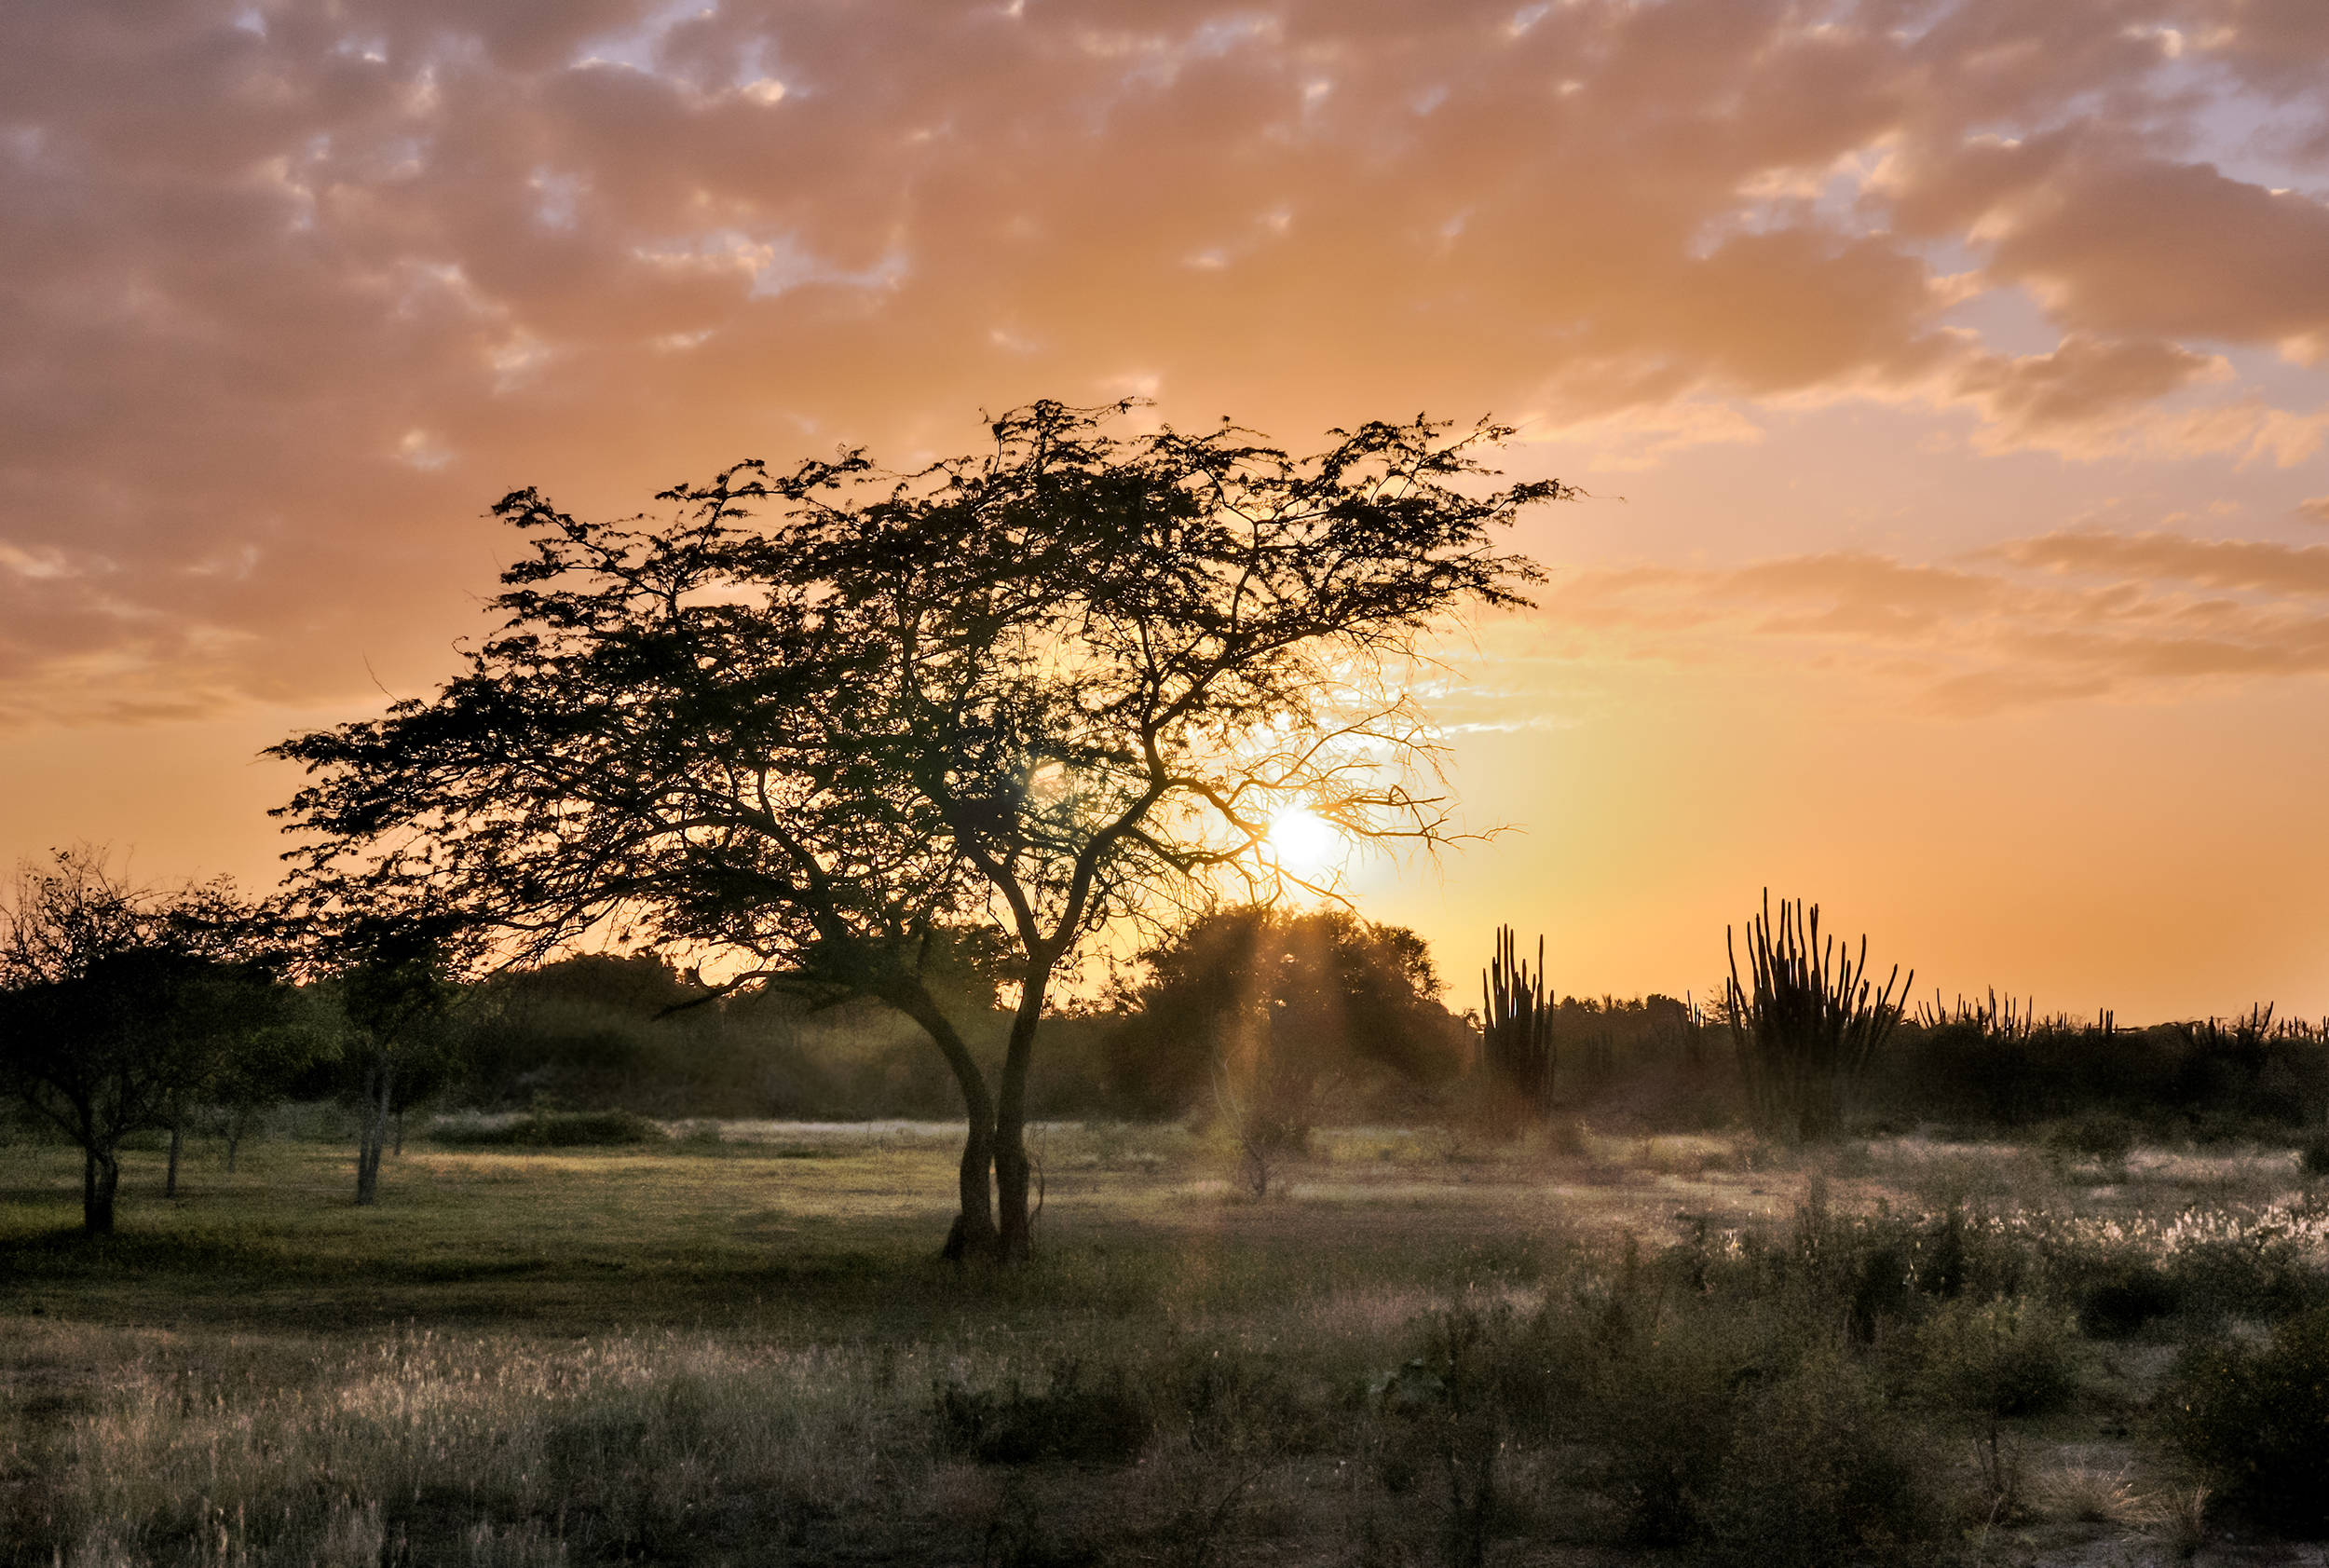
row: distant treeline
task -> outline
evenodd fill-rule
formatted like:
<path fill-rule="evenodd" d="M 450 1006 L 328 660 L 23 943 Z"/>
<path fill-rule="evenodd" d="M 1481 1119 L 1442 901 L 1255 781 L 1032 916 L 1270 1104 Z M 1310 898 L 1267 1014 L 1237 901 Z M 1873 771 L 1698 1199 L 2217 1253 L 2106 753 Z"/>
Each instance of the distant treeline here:
<path fill-rule="evenodd" d="M 1224 1111 L 1226 1095 L 1298 1122 L 1457 1122 L 1479 1114 L 1484 1085 L 1477 1017 L 1440 1005 L 1438 979 L 1418 938 L 1339 914 L 1264 917 L 1239 910 L 1152 952 L 1147 984 L 1121 989 L 1091 1011 L 1046 1019 L 1029 1112 L 1041 1118 L 1205 1119 Z M 445 1046 L 398 1084 L 396 1109 L 621 1111 L 660 1118 L 947 1119 L 960 1115 L 960 1091 L 939 1055 L 914 1023 L 870 1001 L 819 1007 L 778 990 L 720 999 L 657 956 L 587 955 L 469 986 Z M 2111 1019 L 2042 1018 L 1994 1002 L 1921 1007 L 1892 1034 L 1856 1098 L 1858 1129 L 2014 1129 L 2104 1112 L 2155 1137 L 2272 1137 L 2329 1123 L 2329 1025 L 2276 1019 L 2268 1007 L 2237 1017 L 2123 1028 Z M 1748 1119 L 1730 1031 L 1716 1009 L 1657 994 L 1550 1001 L 1554 1111 L 1611 1129 L 1677 1130 L 1743 1125 Z M 999 1063 L 1010 1019 L 988 993 L 955 999 L 974 1053 Z M 279 1090 L 283 1098 L 324 1101 L 351 1093 L 347 1061 L 322 1052 Z"/>
<path fill-rule="evenodd" d="M 777 993 L 714 1002 L 656 958 L 588 957 L 497 980 L 474 1015 L 463 1079 L 446 1091 L 477 1108 L 624 1109 L 661 1117 L 944 1118 L 959 1114 L 959 1093 L 937 1055 L 911 1022 L 871 1002 L 817 1010 Z M 1870 1129 L 1919 1125 L 2012 1129 L 2102 1111 L 2126 1117 L 2155 1137 L 2266 1136 L 2329 1122 L 2329 1026 L 2274 1018 L 2268 1007 L 2237 1017 L 2122 1028 L 2113 1020 L 2034 1019 L 2009 1005 L 1927 1005 L 1892 1034 L 1859 1098 L 1859 1125 Z M 1655 994 L 1639 999 L 1563 997 L 1552 1009 L 1557 1108 L 1595 1121 L 1660 1129 L 1721 1126 L 1744 1119 L 1730 1030 L 1708 1008 Z M 1205 1065 L 1203 1034 L 1186 1025 L 1187 996 L 1124 994 L 1116 1008 L 1048 1020 L 1035 1093 L 1040 1116 L 1172 1119 L 1214 1112 L 1219 1085 Z M 1468 1020 L 1374 996 L 1355 1017 L 1314 1018 L 1291 1055 L 1343 1101 L 1323 1107 L 1342 1119 L 1451 1119 L 1466 1112 L 1478 1037 Z M 974 1015 L 974 1047 L 1000 1057 L 1008 1014 Z"/>

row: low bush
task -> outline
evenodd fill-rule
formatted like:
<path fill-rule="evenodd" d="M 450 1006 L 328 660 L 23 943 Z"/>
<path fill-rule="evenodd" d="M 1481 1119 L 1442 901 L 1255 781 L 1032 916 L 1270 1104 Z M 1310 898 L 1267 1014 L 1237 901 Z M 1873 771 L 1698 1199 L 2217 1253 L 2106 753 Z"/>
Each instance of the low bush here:
<path fill-rule="evenodd" d="M 2302 1536 L 2317 1536 L 2329 1522 L 2329 1308 L 2318 1308 L 2281 1321 L 2274 1329 L 2269 1347 L 2256 1348 L 2223 1338 L 2187 1347 L 2162 1403 L 2164 1425 L 2174 1440 L 2220 1484 L 2225 1495 L 2273 1528 Z"/>
<path fill-rule="evenodd" d="M 2064 1405 L 2076 1389 L 2076 1343 L 2065 1316 L 2029 1298 L 1998 1298 L 1982 1304 L 1962 1300 L 1943 1306 L 1917 1329 L 1916 1343 L 1922 1384 L 1937 1398 L 1949 1404 L 1995 1416 L 2022 1416 L 2046 1412 Z"/>
<path fill-rule="evenodd" d="M 2138 1331 L 2154 1319 L 2172 1315 L 2181 1308 L 2181 1295 L 2173 1280 L 2154 1264 L 2143 1262 L 2125 1264 L 2090 1282 L 2078 1292 L 2077 1313 L 2078 1325 L 2082 1332 L 2096 1338 L 2122 1338 Z"/>
<path fill-rule="evenodd" d="M 2316 1131 L 2308 1137 L 2299 1149 L 2299 1166 L 2306 1175 L 2315 1177 L 2329 1175 L 2329 1131 Z"/>
<path fill-rule="evenodd" d="M 2249 1234 L 2201 1239 L 2180 1248 L 2165 1261 L 2165 1275 L 2184 1316 L 2200 1325 L 2219 1323 L 2227 1318 L 2286 1317 L 2322 1304 L 2329 1294 L 2329 1276 L 2299 1238 L 2285 1234 L 2275 1235 L 2259 1226 Z"/>
<path fill-rule="evenodd" d="M 569 1112 L 538 1111 L 512 1121 L 447 1118 L 437 1121 L 429 1131 L 431 1141 L 450 1147 L 556 1148 L 659 1144 L 668 1142 L 668 1136 L 658 1124 L 626 1111 Z"/>
<path fill-rule="evenodd" d="M 1760 1367 L 1739 1364 L 1716 1337 L 1700 1333 L 1667 1332 L 1641 1347 L 1640 1354 L 1611 1361 L 1592 1390 L 1589 1411 L 1593 1429 L 1606 1445 L 1605 1471 L 1596 1483 L 1621 1510 L 1628 1536 L 1642 1544 L 1673 1545 L 1702 1537 L 1709 1530 L 1704 1507 L 1731 1452 L 1737 1411 L 1762 1374 Z"/>
<path fill-rule="evenodd" d="M 1016 1380 L 996 1390 L 973 1390 L 954 1381 L 937 1383 L 933 1393 L 940 1431 L 947 1446 L 988 1464 L 1021 1465 L 1050 1459 L 1122 1465 L 1137 1457 L 1154 1428 L 1154 1416 L 1121 1366 L 1104 1378 L 1087 1380 L 1083 1362 L 1070 1358 L 1056 1364 L 1043 1392 L 1030 1395 Z"/>
<path fill-rule="evenodd" d="M 2055 1126 L 2046 1139 L 2046 1148 L 2060 1157 L 2089 1159 L 2109 1167 L 2121 1167 L 2134 1148 L 2137 1135 L 2136 1125 L 2124 1115 L 2110 1110 L 2091 1109 Z"/>
<path fill-rule="evenodd" d="M 1810 1568 L 1854 1563 L 1914 1561 L 1932 1554 L 1945 1534 L 1946 1517 L 1923 1479 L 1927 1466 L 1909 1432 L 1845 1357 L 1824 1350 L 1808 1356 L 1792 1374 L 1773 1384 L 1740 1408 L 1726 1454 L 1702 1506 L 1702 1534 L 1710 1558 L 1719 1562 L 1750 1564 L 1787 1563 Z"/>
<path fill-rule="evenodd" d="M 1268 1452 L 1302 1452 L 1329 1445 L 1333 1424 L 1326 1400 L 1314 1398 L 1269 1358 L 1245 1350 L 1235 1343 L 1193 1343 L 1151 1375 L 1157 1421 L 1181 1427 L 1193 1452 L 1208 1454 L 1239 1454 Z"/>

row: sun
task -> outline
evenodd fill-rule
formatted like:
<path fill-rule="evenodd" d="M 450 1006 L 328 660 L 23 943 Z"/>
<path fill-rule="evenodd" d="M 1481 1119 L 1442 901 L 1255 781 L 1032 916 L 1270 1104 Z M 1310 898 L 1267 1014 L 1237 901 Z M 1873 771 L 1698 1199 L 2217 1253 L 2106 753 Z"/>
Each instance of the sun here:
<path fill-rule="evenodd" d="M 1267 836 L 1272 856 L 1285 874 L 1306 882 L 1318 883 L 1330 880 L 1342 872 L 1352 847 L 1344 833 L 1332 823 L 1307 809 L 1297 807 L 1280 813 L 1272 821 Z"/>

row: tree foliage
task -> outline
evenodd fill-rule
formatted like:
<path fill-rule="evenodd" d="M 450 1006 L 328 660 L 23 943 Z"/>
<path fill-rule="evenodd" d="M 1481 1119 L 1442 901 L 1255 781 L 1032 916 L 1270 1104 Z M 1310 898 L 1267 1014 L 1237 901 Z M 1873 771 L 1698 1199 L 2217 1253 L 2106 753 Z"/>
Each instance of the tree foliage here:
<path fill-rule="evenodd" d="M 1130 1016 L 1109 1041 L 1110 1074 L 1122 1092 L 1151 1114 L 1178 1114 L 1222 1088 L 1265 1142 L 1281 1148 L 1302 1142 L 1316 1113 L 1338 1090 L 1356 1107 L 1399 1090 L 1440 1085 L 1462 1072 L 1473 1050 L 1470 1029 L 1439 1002 L 1440 981 L 1422 937 L 1403 927 L 1371 924 L 1339 907 L 1296 910 L 1247 905 L 1209 913 L 1139 954 L 1144 977 L 1119 996 Z"/>
<path fill-rule="evenodd" d="M 455 958 L 443 941 L 425 924 L 403 919 L 359 920 L 339 935 L 340 966 L 329 980 L 345 1020 L 346 1043 L 342 1055 L 344 1090 L 360 1110 L 356 1205 L 367 1207 L 376 1203 L 380 1167 L 394 1117 L 453 1073 L 458 1044 L 457 1021 L 464 997 L 453 973 Z"/>
<path fill-rule="evenodd" d="M 1491 488 L 1476 455 L 1509 431 L 1486 424 L 1458 437 L 1423 418 L 1338 432 L 1327 452 L 1297 459 L 1237 429 L 1117 436 L 1103 410 L 1041 402 L 992 420 L 988 449 L 900 475 L 854 452 L 777 474 L 756 461 L 661 493 L 669 516 L 601 525 L 572 517 L 529 488 L 496 507 L 530 543 L 492 607 L 504 620 L 435 699 L 275 747 L 316 776 L 284 811 L 309 840 L 299 883 L 319 910 L 415 906 L 497 936 L 500 955 L 538 959 L 606 933 L 681 952 L 742 954 L 728 981 L 879 997 L 927 1029 L 959 1079 L 970 1121 L 956 1248 L 1024 1251 L 1028 1169 L 1020 1133 L 1037 1024 L 1052 977 L 1097 927 L 1185 907 L 1225 879 L 1261 893 L 1287 875 L 1266 853 L 1272 817 L 1297 801 L 1355 836 L 1437 841 L 1448 820 L 1430 784 L 1433 735 L 1396 677 L 1419 632 L 1461 603 L 1517 604 L 1535 567 L 1492 549 L 1491 530 L 1528 506 L 1570 493 L 1554 481 Z M 938 933 L 985 923 L 1010 948 L 1018 1009 L 1003 1067 L 990 1084 L 923 977 Z"/>
<path fill-rule="evenodd" d="M 265 925 L 223 878 L 166 893 L 134 885 L 111 868 L 102 851 L 86 847 L 56 852 L 48 866 L 20 865 L 12 895 L 0 911 L 0 1074 L 31 1109 L 70 1136 L 84 1152 L 84 1231 L 94 1235 L 114 1230 L 121 1141 L 131 1133 L 173 1125 L 187 1103 L 229 1070 L 251 1041 L 280 1024 L 284 1007 Z"/>

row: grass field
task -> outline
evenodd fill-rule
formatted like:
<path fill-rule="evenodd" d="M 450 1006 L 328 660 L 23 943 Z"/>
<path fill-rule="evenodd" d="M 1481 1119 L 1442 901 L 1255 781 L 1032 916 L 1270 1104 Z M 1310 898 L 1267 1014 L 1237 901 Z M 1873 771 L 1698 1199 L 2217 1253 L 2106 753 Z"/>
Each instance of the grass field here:
<path fill-rule="evenodd" d="M 354 1209 L 348 1151 L 293 1139 L 248 1147 L 233 1178 L 197 1147 L 176 1203 L 159 1200 L 159 1155 L 132 1155 L 116 1237 L 79 1238 L 73 1151 L 20 1144 L 0 1151 L 0 1557 L 22 1563 L 1080 1562 L 2176 1561 L 2191 1551 L 2272 1561 L 2309 1517 L 2231 1484 L 2172 1418 L 2207 1354 L 2246 1355 L 2329 1298 L 2323 1218 L 2286 1151 L 2139 1151 L 2120 1166 L 2076 1166 L 2014 1148 L 1887 1139 L 1798 1158 L 1728 1138 L 1563 1139 L 1561 1152 L 1385 1128 L 1328 1132 L 1260 1203 L 1233 1190 L 1228 1154 L 1177 1127 L 1042 1128 L 1045 1194 L 1035 1265 L 1000 1275 L 938 1263 L 958 1134 L 941 1124 L 704 1125 L 656 1151 L 491 1152 L 413 1143 L 387 1166 L 380 1207 Z"/>

